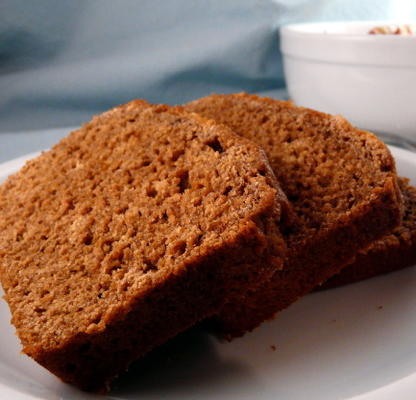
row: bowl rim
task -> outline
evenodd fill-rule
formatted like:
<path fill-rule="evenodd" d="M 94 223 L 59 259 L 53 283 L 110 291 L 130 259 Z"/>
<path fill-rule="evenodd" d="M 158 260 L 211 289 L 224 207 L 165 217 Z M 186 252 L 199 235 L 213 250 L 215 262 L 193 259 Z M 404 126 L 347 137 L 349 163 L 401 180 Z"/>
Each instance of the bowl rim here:
<path fill-rule="evenodd" d="M 376 40 L 380 41 L 401 40 L 416 40 L 416 34 L 413 35 L 377 34 L 345 32 L 335 32 L 330 30 L 330 28 L 343 26 L 350 27 L 356 26 L 361 28 L 366 27 L 369 29 L 376 26 L 393 25 L 412 25 L 416 26 L 416 20 L 410 21 L 386 20 L 352 20 L 350 21 L 326 21 L 304 22 L 287 24 L 280 27 L 280 32 L 282 36 L 305 36 L 317 38 L 321 37 L 328 39 L 337 39 L 341 40 L 348 39 L 352 40 L 357 39 L 361 41 L 367 39 L 372 41 Z M 316 29 L 320 27 L 322 29 Z"/>
<path fill-rule="evenodd" d="M 395 23 L 391 21 L 353 21 L 341 22 L 335 21 L 292 24 L 281 27 L 280 48 L 284 57 L 291 57 L 300 60 L 338 64 L 361 66 L 371 66 L 408 68 L 416 69 L 416 35 L 375 35 L 364 33 L 363 27 L 367 33 L 373 26 Z M 341 31 L 345 26 L 360 29 L 359 33 L 350 33 L 352 29 Z M 326 31 L 333 28 L 341 29 L 339 33 L 333 33 Z"/>

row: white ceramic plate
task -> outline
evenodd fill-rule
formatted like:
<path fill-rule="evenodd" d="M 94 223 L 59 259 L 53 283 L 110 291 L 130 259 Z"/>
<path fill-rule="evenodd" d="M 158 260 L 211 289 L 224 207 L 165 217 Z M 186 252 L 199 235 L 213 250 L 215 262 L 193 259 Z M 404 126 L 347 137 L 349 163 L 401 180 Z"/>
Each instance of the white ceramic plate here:
<path fill-rule="evenodd" d="M 230 343 L 222 343 L 198 329 L 191 330 L 137 363 L 115 383 L 114 391 L 106 397 L 90 396 L 64 384 L 29 358 L 19 353 L 20 347 L 13 328 L 9 323 L 10 315 L 4 300 L 0 305 L 0 399 L 26 400 L 41 399 L 49 400 L 110 399 L 170 399 L 175 400 L 200 399 L 328 400 L 341 399 L 368 400 L 414 400 L 416 389 L 416 344 L 414 338 L 416 327 L 416 267 L 345 287 L 307 296 L 284 312 L 276 320 L 264 324 L 254 332 Z M 409 176 L 416 185 L 416 154 L 392 147 L 400 174 Z M 17 170 L 30 155 L 0 165 L 0 179 Z"/>

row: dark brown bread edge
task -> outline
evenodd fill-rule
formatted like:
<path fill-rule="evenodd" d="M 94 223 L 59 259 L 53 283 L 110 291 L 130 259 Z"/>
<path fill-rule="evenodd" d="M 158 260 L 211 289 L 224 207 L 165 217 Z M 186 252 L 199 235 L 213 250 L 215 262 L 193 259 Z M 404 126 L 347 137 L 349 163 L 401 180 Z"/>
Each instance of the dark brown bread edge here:
<path fill-rule="evenodd" d="M 371 278 L 380 275 L 385 274 L 416 265 L 416 227 L 411 231 L 409 232 L 409 236 L 407 240 L 401 240 L 401 238 L 394 242 L 390 241 L 382 247 L 378 246 L 370 247 L 368 251 L 359 253 L 353 263 L 343 268 L 341 272 L 322 284 L 317 290 L 329 289 Z M 416 187 L 408 187 L 403 190 L 405 196 L 411 198 L 416 201 Z M 408 202 L 407 207 L 412 207 L 411 213 L 416 214 L 414 203 Z"/>
<path fill-rule="evenodd" d="M 74 384 L 84 390 L 104 393 L 109 390 L 109 383 L 122 371 L 126 370 L 131 362 L 172 337 L 192 326 L 197 321 L 218 311 L 226 292 L 232 284 L 236 288 L 236 279 L 240 279 L 239 290 L 243 291 L 249 281 L 254 278 L 256 268 L 263 268 L 273 255 L 266 250 L 264 233 L 254 224 L 248 224 L 245 230 L 234 244 L 229 243 L 206 260 L 188 265 L 177 275 L 153 288 L 147 295 L 139 299 L 124 318 L 106 327 L 104 332 L 89 335 L 85 334 L 79 335 L 63 345 L 59 350 L 47 351 L 39 351 L 39 349 L 25 349 L 27 353 L 35 358 L 37 362 L 52 371 L 64 381 Z M 265 248 L 264 252 L 259 254 L 259 248 Z"/>
<path fill-rule="evenodd" d="M 273 318 L 275 314 L 284 309 L 338 272 L 346 265 L 350 263 L 353 256 L 359 250 L 368 246 L 375 240 L 392 230 L 400 223 L 402 214 L 402 201 L 400 192 L 396 181 L 391 177 L 377 197 L 357 211 L 353 218 L 347 216 L 335 227 L 319 234 L 313 240 L 293 254 L 289 254 L 286 265 L 282 271 L 277 271 L 271 280 L 259 290 L 248 293 L 245 303 L 225 305 L 220 314 L 214 317 L 213 324 L 217 332 L 229 339 L 243 335 L 246 331 L 251 331 L 264 321 Z M 394 159 L 392 163 L 394 169 Z"/>
<path fill-rule="evenodd" d="M 319 289 L 321 290 L 333 288 L 353 283 L 406 268 L 416 265 L 416 236 L 412 246 L 402 245 L 401 247 L 387 248 L 383 251 L 372 252 L 358 257 L 353 264 L 347 266 L 337 275 L 333 277 L 323 284 Z"/>

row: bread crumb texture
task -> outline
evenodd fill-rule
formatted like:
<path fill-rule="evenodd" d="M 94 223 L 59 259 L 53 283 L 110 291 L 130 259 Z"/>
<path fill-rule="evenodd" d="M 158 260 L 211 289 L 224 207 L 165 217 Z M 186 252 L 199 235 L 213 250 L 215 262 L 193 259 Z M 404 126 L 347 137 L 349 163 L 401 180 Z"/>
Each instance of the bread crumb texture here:
<path fill-rule="evenodd" d="M 297 220 L 290 230 L 285 231 L 289 252 L 283 270 L 275 273 L 272 280 L 260 289 L 249 294 L 246 301 L 225 307 L 219 321 L 220 327 L 230 336 L 239 335 L 253 328 L 304 295 L 336 273 L 354 257 L 355 253 L 399 224 L 401 216 L 402 202 L 397 180 L 394 160 L 386 146 L 371 133 L 356 129 L 340 116 L 333 116 L 297 106 L 290 102 L 275 100 L 242 93 L 229 95 L 213 95 L 188 103 L 184 108 L 228 126 L 241 136 L 251 139 L 263 147 L 273 169 L 297 216 Z"/>
<path fill-rule="evenodd" d="M 278 187 L 265 155 L 257 145 L 232 133 L 228 128 L 165 106 L 152 106 L 142 101 L 134 101 L 96 117 L 80 129 L 73 132 L 50 150 L 27 164 L 0 187 L 0 269 L 1 279 L 12 314 L 12 320 L 26 352 L 63 379 L 88 390 L 99 390 L 133 359 L 199 320 L 217 311 L 226 299 L 243 292 L 247 285 L 281 267 L 285 246 L 279 230 L 282 208 L 288 202 Z"/>
<path fill-rule="evenodd" d="M 186 108 L 231 127 L 235 132 L 256 142 L 264 148 L 277 177 L 301 221 L 302 229 L 307 235 L 330 226 L 341 214 L 352 211 L 355 206 L 372 200 L 386 183 L 386 174 L 396 171 L 394 161 L 384 144 L 370 133 L 357 130 L 340 116 L 332 116 L 297 106 L 290 102 L 280 101 L 244 94 L 234 95 L 213 95 L 189 103 Z"/>

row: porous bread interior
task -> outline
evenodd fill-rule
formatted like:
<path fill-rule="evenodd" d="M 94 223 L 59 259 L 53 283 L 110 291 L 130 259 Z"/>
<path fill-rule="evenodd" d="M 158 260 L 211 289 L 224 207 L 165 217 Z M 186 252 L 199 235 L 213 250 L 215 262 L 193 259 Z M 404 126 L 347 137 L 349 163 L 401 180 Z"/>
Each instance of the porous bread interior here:
<path fill-rule="evenodd" d="M 385 145 L 372 134 L 356 129 L 341 117 L 336 117 L 296 106 L 291 103 L 244 94 L 230 95 L 212 95 L 186 104 L 185 109 L 213 119 L 230 127 L 237 133 L 254 141 L 263 147 L 282 187 L 292 204 L 297 220 L 285 234 L 289 249 L 283 269 L 275 273 L 271 280 L 253 290 L 249 289 L 245 301 L 227 303 L 214 322 L 221 332 L 229 338 L 239 336 L 273 316 L 338 272 L 351 261 L 358 250 L 365 248 L 374 240 L 379 238 L 397 225 L 401 217 L 401 200 L 393 158 Z"/>
<path fill-rule="evenodd" d="M 277 178 L 299 218 L 296 240 L 301 240 L 303 236 L 309 237 L 319 230 L 331 227 L 339 217 L 354 211 L 355 206 L 371 201 L 377 194 L 377 188 L 384 188 L 386 174 L 395 170 L 394 162 L 383 143 L 367 132 L 357 130 L 341 117 L 334 117 L 308 109 L 295 106 L 290 102 L 271 100 L 247 94 L 235 95 L 212 95 L 187 104 L 186 109 L 225 124 L 230 127 L 237 133 L 254 141 L 264 148 Z"/>
<path fill-rule="evenodd" d="M 0 249 L 2 282 L 20 338 L 28 353 L 60 346 L 79 332 L 97 334 L 130 310 L 134 298 L 146 296 L 147 291 L 191 263 L 209 256 L 224 245 L 236 239 L 242 226 L 265 213 L 280 211 L 266 158 L 257 146 L 231 133 L 227 128 L 178 112 L 169 111 L 167 107 L 151 107 L 140 101 L 99 116 L 63 140 L 51 150 L 25 165 L 23 169 L 3 184 L 0 190 Z"/>

